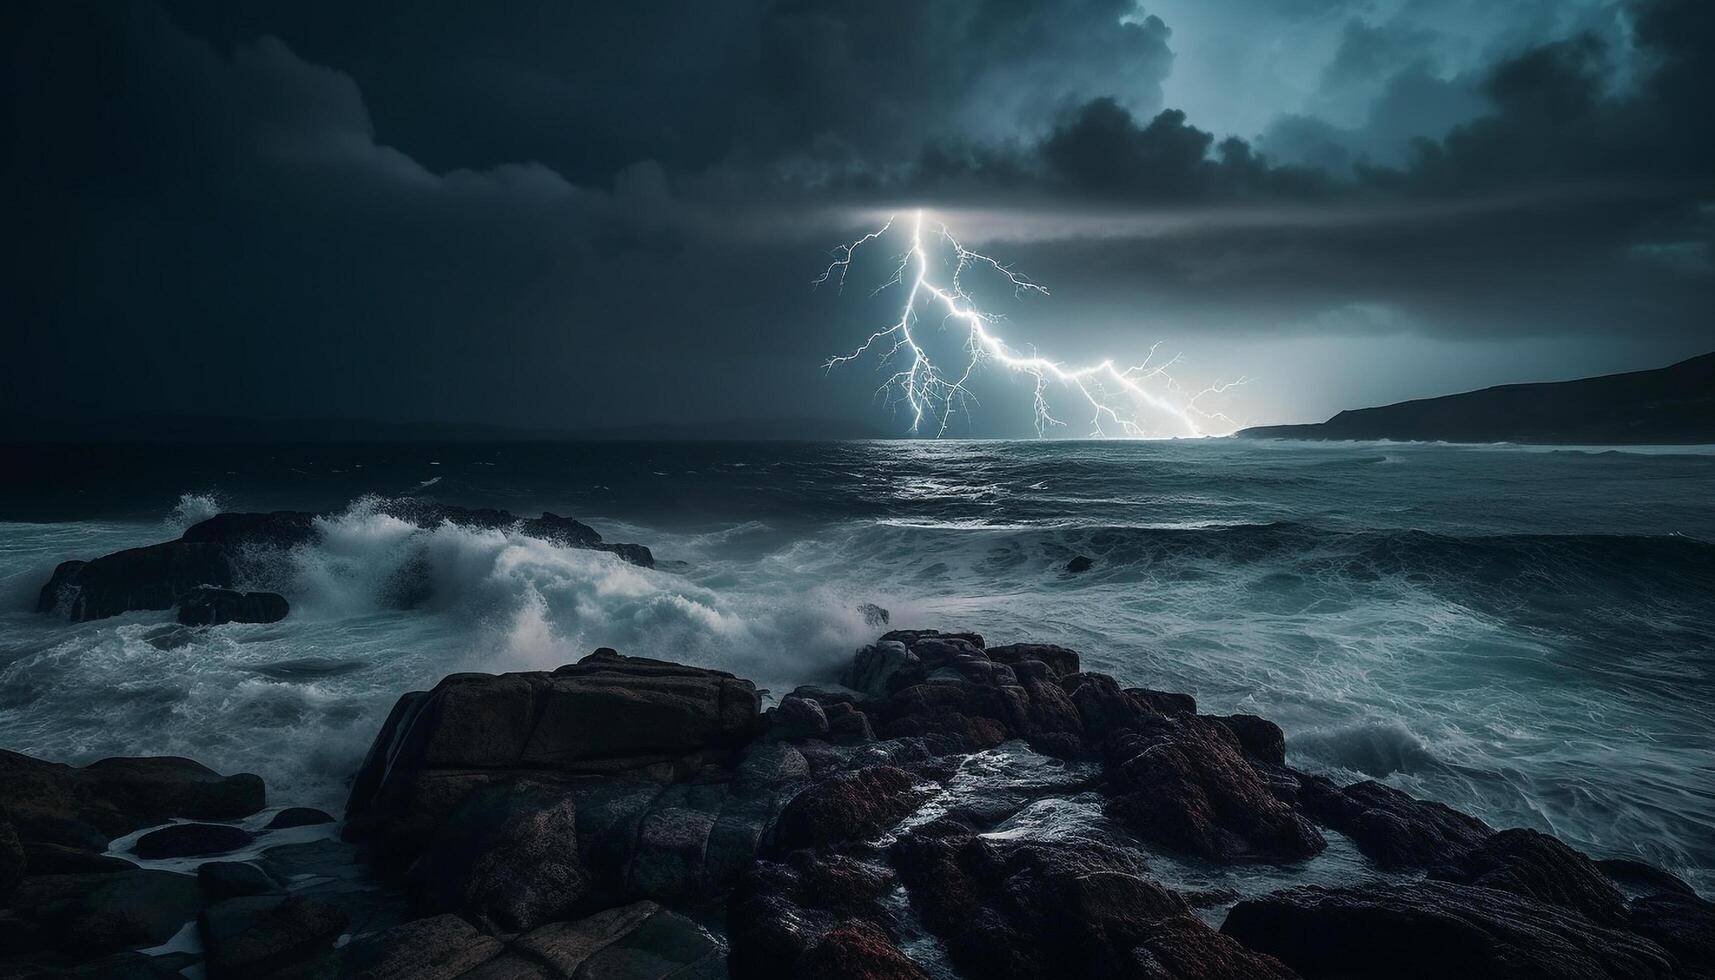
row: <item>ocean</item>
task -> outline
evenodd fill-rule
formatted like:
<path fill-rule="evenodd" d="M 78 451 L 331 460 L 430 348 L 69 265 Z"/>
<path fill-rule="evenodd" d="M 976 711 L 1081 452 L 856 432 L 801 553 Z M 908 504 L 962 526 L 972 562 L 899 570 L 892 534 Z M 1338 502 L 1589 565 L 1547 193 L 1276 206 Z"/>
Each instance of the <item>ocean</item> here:
<path fill-rule="evenodd" d="M 76 764 L 115 754 L 176 754 L 265 776 L 273 802 L 341 808 L 347 780 L 396 697 L 453 671 L 553 668 L 599 647 L 734 670 L 778 695 L 801 683 L 827 681 L 878 628 L 864 619 L 864 602 L 889 609 L 892 626 L 978 630 L 998 643 L 1026 639 L 1065 644 L 1126 684 L 1195 694 L 1202 711 L 1258 713 L 1283 725 L 1291 764 L 1348 781 L 1371 777 L 1506 826 L 1537 827 L 1597 856 L 1641 857 L 1715 889 L 1715 449 L 1608 450 L 1402 444 L 1203 442 L 938 442 L 9 447 L 0 486 L 0 747 Z M 139 613 L 78 625 L 31 611 L 56 562 L 164 540 L 219 510 L 325 511 L 318 543 L 258 560 L 246 585 L 285 593 L 293 610 L 282 623 L 182 630 L 168 613 Z M 581 518 L 611 540 L 647 544 L 660 562 L 654 570 L 502 531 L 415 527 L 378 512 L 377 500 L 403 496 Z M 433 593 L 421 607 L 400 611 L 394 593 L 405 569 L 427 570 Z M 1087 573 L 1065 571 L 1078 554 L 1093 560 Z"/>

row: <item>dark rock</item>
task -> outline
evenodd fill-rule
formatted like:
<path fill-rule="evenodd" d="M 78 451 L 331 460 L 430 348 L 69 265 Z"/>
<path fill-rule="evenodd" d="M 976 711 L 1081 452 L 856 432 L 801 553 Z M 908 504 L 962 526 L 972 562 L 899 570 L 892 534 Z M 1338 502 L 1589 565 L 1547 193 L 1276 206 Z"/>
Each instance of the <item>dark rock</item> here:
<path fill-rule="evenodd" d="M 786 851 L 804 847 L 825 847 L 843 842 L 867 840 L 879 835 L 913 812 L 932 794 L 920 786 L 911 774 L 893 766 L 879 765 L 839 774 L 798 794 L 781 813 L 775 826 L 774 843 L 777 850 Z"/>
<path fill-rule="evenodd" d="M 572 913 L 591 890 L 590 876 L 579 858 L 575 804 L 567 788 L 506 784 L 479 790 L 454 812 L 410 872 L 409 885 L 413 911 L 420 916 L 454 911 L 495 932 L 520 932 Z"/>
<path fill-rule="evenodd" d="M 883 640 L 860 649 L 854 657 L 853 663 L 842 676 L 841 681 L 845 686 L 870 696 L 878 697 L 887 694 L 889 679 L 902 669 L 916 663 L 918 659 L 910 654 L 905 644 L 899 641 Z"/>
<path fill-rule="evenodd" d="M 1300 804 L 1313 818 L 1353 839 L 1360 851 L 1385 869 L 1421 868 L 1457 859 L 1486 840 L 1494 832 L 1485 823 L 1439 803 L 1418 800 L 1403 792 L 1371 780 L 1340 788 L 1321 776 L 1303 778 L 1299 795 Z"/>
<path fill-rule="evenodd" d="M 284 597 L 272 592 L 242 592 L 226 588 L 203 587 L 191 590 L 181 598 L 176 620 L 182 625 L 195 626 L 218 625 L 228 623 L 273 623 L 285 618 L 290 606 Z"/>
<path fill-rule="evenodd" d="M 212 900 L 255 896 L 268 894 L 283 890 L 284 885 L 263 869 L 251 863 L 230 861 L 211 861 L 199 865 L 197 869 L 197 880 L 203 891 Z"/>
<path fill-rule="evenodd" d="M 1163 715 L 1186 714 L 1196 714 L 1197 707 L 1194 697 L 1185 693 L 1165 692 L 1142 688 L 1127 688 L 1126 693 L 1149 708 Z"/>
<path fill-rule="evenodd" d="M 1079 655 L 1073 650 L 1053 644 L 1018 643 L 989 648 L 986 653 L 995 662 L 1017 667 L 1021 662 L 1033 660 L 1047 664 L 1055 679 L 1080 672 Z"/>
<path fill-rule="evenodd" d="M 899 641 L 909 649 L 924 639 L 947 640 L 958 640 L 980 649 L 986 647 L 983 635 L 972 632 L 945 632 L 931 629 L 929 630 L 894 630 L 882 635 L 877 642 Z"/>
<path fill-rule="evenodd" d="M 346 835 L 378 844 L 382 851 L 406 858 L 416 852 L 448 813 L 476 788 L 526 775 L 539 781 L 623 775 L 627 780 L 659 783 L 690 777 L 709 765 L 729 760 L 733 751 L 751 738 L 758 728 L 759 698 L 753 684 L 727 673 L 620 655 L 605 649 L 551 673 L 459 674 L 446 677 L 432 692 L 407 694 L 395 706 L 354 781 L 347 812 Z"/>
<path fill-rule="evenodd" d="M 1003 978 L 1062 976 L 1129 978 L 1182 977 L 1286 978 L 1292 975 L 1272 958 L 1251 952 L 1197 920 L 1183 900 L 1149 878 L 1143 860 L 1135 853 L 1096 842 L 993 840 L 948 829 L 912 834 L 895 844 L 890 854 L 925 925 L 944 941 L 953 963 L 965 976 Z"/>
<path fill-rule="evenodd" d="M 1072 574 L 1082 573 L 1090 570 L 1093 566 L 1093 559 L 1087 556 L 1081 555 L 1077 555 L 1068 561 L 1064 568 L 1065 572 Z"/>
<path fill-rule="evenodd" d="M 1101 739 L 1118 732 L 1132 728 L 1154 718 L 1161 717 L 1162 713 L 1127 691 L 1122 690 L 1114 679 L 1106 675 L 1093 673 L 1077 673 L 1061 678 L 1060 685 L 1077 711 L 1086 735 L 1095 739 Z"/>
<path fill-rule="evenodd" d="M 599 533 L 584 523 L 547 512 L 538 518 L 521 518 L 506 511 L 489 508 L 466 508 L 419 499 L 404 498 L 387 500 L 380 507 L 381 512 L 425 528 L 433 528 L 445 522 L 478 529 L 515 530 L 521 534 L 569 547 L 609 552 L 626 561 L 644 567 L 654 567 L 654 559 L 649 549 L 643 545 L 605 542 Z"/>
<path fill-rule="evenodd" d="M 1693 895 L 1669 892 L 1637 898 L 1630 905 L 1628 922 L 1633 931 L 1655 942 L 1678 957 L 1684 975 L 1695 977 L 1715 977 L 1715 904 Z"/>
<path fill-rule="evenodd" d="M 26 869 L 26 855 L 24 847 L 10 822 L 5 820 L 0 820 L 0 902 L 4 902 L 23 877 Z"/>
<path fill-rule="evenodd" d="M 406 922 L 376 935 L 355 941 L 346 956 L 345 975 L 374 980 L 448 980 L 465 975 L 498 956 L 505 947 L 502 941 L 482 933 L 467 922 L 451 913 Z"/>
<path fill-rule="evenodd" d="M 865 625 L 872 627 L 881 627 L 889 624 L 890 614 L 888 610 L 874 603 L 865 602 L 858 605 L 857 610 L 864 620 Z"/>
<path fill-rule="evenodd" d="M 184 542 L 217 544 L 230 550 L 257 545 L 287 548 L 314 541 L 318 535 L 315 526 L 316 515 L 304 512 L 277 511 L 265 513 L 221 513 L 197 523 L 188 528 L 179 539 Z"/>
<path fill-rule="evenodd" d="M 330 823 L 334 822 L 335 818 L 322 810 L 306 807 L 289 807 L 282 810 L 271 819 L 264 829 L 269 831 Z"/>
<path fill-rule="evenodd" d="M 138 867 L 133 862 L 91 849 L 72 847 L 47 842 L 31 841 L 23 845 L 29 874 L 70 874 L 101 873 L 132 870 Z"/>
<path fill-rule="evenodd" d="M 728 967 L 738 979 L 792 976 L 861 977 L 920 977 L 922 972 L 894 946 L 882 902 L 895 886 L 894 876 L 885 868 L 842 856 L 798 850 L 781 862 L 758 861 L 735 885 L 726 908 L 731 951 Z"/>
<path fill-rule="evenodd" d="M 1184 714 L 1154 722 L 1146 730 L 1125 733 L 1111 740 L 1107 750 L 1109 770 L 1114 785 L 1107 811 L 1144 838 L 1211 859 L 1228 860 L 1249 857 L 1284 859 L 1307 857 L 1327 846 L 1320 833 L 1292 808 L 1278 800 L 1244 756 L 1232 732 L 1216 721 Z"/>
<path fill-rule="evenodd" d="M 829 721 L 821 705 L 813 700 L 795 695 L 787 695 L 771 713 L 771 729 L 777 736 L 785 738 L 820 738 L 829 735 Z"/>
<path fill-rule="evenodd" d="M 209 976 L 222 977 L 266 975 L 329 950 L 347 926 L 347 916 L 333 905 L 309 897 L 250 897 L 229 899 L 203 911 L 199 917 L 199 928 L 207 954 Z"/>
<path fill-rule="evenodd" d="M 1552 837 L 1527 828 L 1499 831 L 1464 853 L 1429 870 L 1432 878 L 1503 890 L 1583 913 L 1594 922 L 1611 925 L 1623 924 L 1627 916 L 1624 898 L 1589 858 Z"/>
<path fill-rule="evenodd" d="M 207 819 L 234 819 L 256 812 L 265 806 L 265 790 L 259 777 L 249 774 L 223 776 L 188 759 L 170 757 L 105 759 L 82 768 L 46 762 L 0 749 L 0 805 L 21 839 L 99 851 L 113 838 L 176 818 Z"/>
<path fill-rule="evenodd" d="M 1245 754 L 1253 760 L 1273 766 L 1285 766 L 1285 739 L 1281 728 L 1272 722 L 1254 715 L 1240 714 L 1224 716 L 1210 716 L 1233 732 Z"/>
<path fill-rule="evenodd" d="M 825 714 L 828 724 L 828 738 L 837 744 L 850 746 L 866 743 L 874 740 L 875 736 L 871 723 L 867 715 L 848 703 L 836 703 L 825 706 Z"/>
<path fill-rule="evenodd" d="M 124 948 L 158 945 L 167 941 L 195 915 L 202 899 L 194 877 L 151 869 L 110 873 L 28 876 L 15 890 L 11 904 L 44 926 L 57 946 L 88 956 Z"/>
<path fill-rule="evenodd" d="M 1648 894 L 1674 894 L 1696 896 L 1695 890 L 1680 878 L 1660 868 L 1638 861 L 1626 859 L 1608 859 L 1595 861 L 1596 866 L 1610 881 L 1630 892 Z"/>
<path fill-rule="evenodd" d="M 132 848 L 133 853 L 147 859 L 187 857 L 225 853 L 244 847 L 255 840 L 256 834 L 238 827 L 215 824 L 189 823 L 169 826 L 147 833 L 137 840 Z"/>
<path fill-rule="evenodd" d="M 1422 881 L 1335 889 L 1298 888 L 1239 903 L 1228 916 L 1221 930 L 1253 949 L 1269 953 L 1308 977 L 1388 976 L 1406 978 L 1648 978 L 1674 975 L 1674 959 L 1661 946 L 1627 932 L 1603 927 L 1576 912 L 1498 890 L 1440 882 Z"/>

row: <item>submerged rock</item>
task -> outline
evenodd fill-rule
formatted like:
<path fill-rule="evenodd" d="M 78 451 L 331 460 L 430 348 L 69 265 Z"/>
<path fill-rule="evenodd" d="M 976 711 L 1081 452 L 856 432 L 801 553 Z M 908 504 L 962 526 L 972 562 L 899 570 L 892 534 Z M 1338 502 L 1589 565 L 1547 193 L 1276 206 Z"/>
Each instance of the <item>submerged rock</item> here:
<path fill-rule="evenodd" d="M 287 807 L 275 815 L 263 829 L 276 830 L 324 824 L 334 822 L 335 818 L 323 810 L 307 807 Z"/>
<path fill-rule="evenodd" d="M 148 859 L 187 857 L 226 853 L 248 845 L 256 838 L 256 834 L 238 827 L 214 824 L 189 823 L 174 825 L 149 832 L 137 840 L 132 849 L 138 856 Z"/>
<path fill-rule="evenodd" d="M 1093 567 L 1093 559 L 1087 556 L 1081 555 L 1077 555 L 1068 561 L 1064 567 L 1065 572 L 1072 574 L 1076 574 L 1088 571 Z"/>

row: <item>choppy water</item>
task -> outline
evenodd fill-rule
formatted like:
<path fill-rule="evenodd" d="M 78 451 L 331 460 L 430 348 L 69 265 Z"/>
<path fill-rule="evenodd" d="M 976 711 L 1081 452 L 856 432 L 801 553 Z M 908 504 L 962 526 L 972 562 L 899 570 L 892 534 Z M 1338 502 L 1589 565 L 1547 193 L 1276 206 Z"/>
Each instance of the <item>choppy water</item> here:
<path fill-rule="evenodd" d="M 597 646 L 730 668 L 776 690 L 827 677 L 872 633 L 854 606 L 872 601 L 892 610 L 894 624 L 978 629 L 994 638 L 1063 642 L 1129 683 L 1194 693 L 1206 710 L 1256 712 L 1283 724 L 1295 764 L 1352 779 L 1371 776 L 1506 825 L 1536 826 L 1600 855 L 1638 855 L 1715 886 L 1715 455 L 1707 451 L 1602 452 L 1406 445 L 1204 443 L 887 443 L 691 445 L 452 445 L 14 450 L 0 494 L 0 650 L 0 746 L 74 762 L 119 753 L 176 753 L 265 775 L 277 799 L 338 806 L 346 777 L 397 694 L 454 670 L 553 667 Z M 215 509 L 327 509 L 322 541 L 267 563 L 253 584 L 283 590 L 294 606 L 286 622 L 181 633 L 159 612 L 73 626 L 28 612 L 54 563 L 163 539 Z M 649 544 L 663 563 L 656 571 L 495 531 L 413 528 L 376 513 L 363 496 L 411 494 L 532 514 L 545 509 L 586 519 L 611 539 Z M 425 561 L 437 588 L 426 609 L 393 611 L 387 594 L 401 567 Z M 1062 571 L 1074 553 L 1096 559 L 1089 574 Z"/>

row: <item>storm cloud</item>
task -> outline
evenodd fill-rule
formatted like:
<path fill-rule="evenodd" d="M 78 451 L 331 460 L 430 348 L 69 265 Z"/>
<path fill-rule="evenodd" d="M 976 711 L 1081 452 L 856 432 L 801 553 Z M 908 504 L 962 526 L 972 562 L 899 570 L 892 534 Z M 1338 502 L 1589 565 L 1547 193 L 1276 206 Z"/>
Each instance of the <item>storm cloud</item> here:
<path fill-rule="evenodd" d="M 863 336 L 886 301 L 808 288 L 833 246 L 895 209 L 922 206 L 965 218 L 983 243 L 1054 287 L 1052 300 L 1004 307 L 1023 340 L 1076 357 L 1146 349 L 1158 339 L 1189 352 L 1193 372 L 1263 375 L 1234 402 L 1249 421 L 1313 417 L 1380 395 L 1391 378 L 1434 388 L 1645 366 L 1715 346 L 1715 145 L 1700 104 L 1714 87 L 1715 10 L 1695 0 L 1521 8 L 1511 19 L 1433 4 L 1406 5 L 1387 18 L 1335 1 L 1266 7 L 1302 50 L 1270 70 L 1303 83 L 1247 92 L 1238 76 L 1200 119 L 1172 101 L 1182 70 L 1202 78 L 1250 36 L 1204 32 L 1247 9 L 1233 0 L 1193 12 L 1099 0 L 967 0 L 949 3 L 755 2 L 717 5 L 414 4 L 24 3 L 6 9 L 8 151 L 0 167 L 7 207 L 8 412 L 146 411 L 484 421 L 565 426 L 760 414 L 886 418 L 869 371 L 823 372 L 823 360 Z"/>

